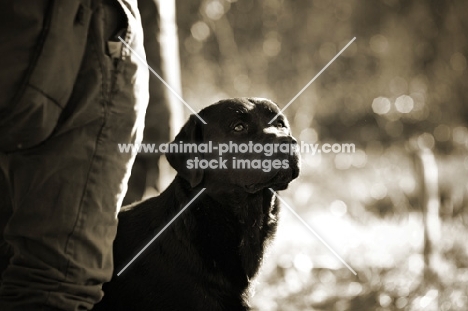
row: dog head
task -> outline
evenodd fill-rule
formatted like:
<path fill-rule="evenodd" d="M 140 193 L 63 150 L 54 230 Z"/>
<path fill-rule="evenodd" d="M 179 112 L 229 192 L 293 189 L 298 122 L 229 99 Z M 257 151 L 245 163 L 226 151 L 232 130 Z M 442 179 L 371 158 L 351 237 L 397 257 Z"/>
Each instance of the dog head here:
<path fill-rule="evenodd" d="M 292 180 L 298 177 L 300 164 L 300 156 L 297 148 L 297 142 L 291 134 L 289 124 L 285 116 L 281 114 L 274 118 L 280 111 L 277 105 L 268 99 L 254 98 L 235 98 L 220 101 L 201 110 L 198 116 L 192 115 L 171 144 L 178 146 L 178 152 L 171 152 L 165 155 L 170 163 L 178 173 L 194 187 L 201 184 L 207 188 L 213 187 L 219 189 L 233 190 L 232 188 L 250 193 L 254 193 L 269 187 L 275 190 L 284 190 Z M 203 124 L 201 118 L 208 124 Z"/>

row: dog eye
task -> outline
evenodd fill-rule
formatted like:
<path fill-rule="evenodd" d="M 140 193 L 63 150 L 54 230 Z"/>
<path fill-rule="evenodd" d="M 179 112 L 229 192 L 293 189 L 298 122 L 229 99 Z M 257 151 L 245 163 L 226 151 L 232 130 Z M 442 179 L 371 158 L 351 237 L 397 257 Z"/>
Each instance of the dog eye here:
<path fill-rule="evenodd" d="M 233 130 L 237 132 L 241 132 L 247 129 L 247 126 L 242 123 L 238 123 L 240 124 L 236 124 L 233 129 Z"/>

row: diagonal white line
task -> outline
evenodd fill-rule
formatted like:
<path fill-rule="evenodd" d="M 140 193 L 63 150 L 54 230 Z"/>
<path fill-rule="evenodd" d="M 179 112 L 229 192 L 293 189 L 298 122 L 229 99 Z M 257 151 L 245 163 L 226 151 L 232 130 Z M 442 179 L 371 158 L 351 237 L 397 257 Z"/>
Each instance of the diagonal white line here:
<path fill-rule="evenodd" d="M 186 204 L 184 208 L 176 214 L 168 224 L 161 230 L 156 234 L 156 236 L 151 239 L 142 249 L 119 273 L 117 273 L 117 276 L 119 276 L 148 248 L 165 230 L 183 213 L 195 200 L 206 188 L 202 188 L 198 194 Z"/>
<path fill-rule="evenodd" d="M 290 105 L 315 81 L 328 67 L 330 65 L 343 53 L 356 38 L 355 36 L 335 57 L 328 62 L 326 66 L 309 81 L 297 94 L 297 95 L 292 98 L 286 106 L 277 113 L 268 123 L 269 124 L 270 124 Z"/>
<path fill-rule="evenodd" d="M 206 125 L 208 123 L 203 119 L 202 119 L 196 111 L 178 94 L 166 81 L 149 66 L 144 58 L 143 58 L 136 52 L 119 36 L 119 40 L 128 48 L 129 48 L 138 59 L 160 80 L 177 98 L 184 103 L 186 107 L 190 110 Z"/>
<path fill-rule="evenodd" d="M 351 268 L 329 245 L 306 223 L 285 201 L 285 200 L 280 197 L 273 189 L 269 188 L 270 191 L 277 196 L 280 200 L 305 226 L 323 243 L 340 261 L 355 275 L 357 275 L 357 274 L 354 269 Z"/>

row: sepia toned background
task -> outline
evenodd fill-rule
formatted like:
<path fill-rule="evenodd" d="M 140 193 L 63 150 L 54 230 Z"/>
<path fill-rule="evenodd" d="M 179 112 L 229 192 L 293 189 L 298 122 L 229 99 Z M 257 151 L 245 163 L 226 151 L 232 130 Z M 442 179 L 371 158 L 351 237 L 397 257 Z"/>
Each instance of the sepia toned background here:
<path fill-rule="evenodd" d="M 263 311 L 288 310 L 468 310 L 468 127 L 468 69 L 468 1 L 366 0 L 262 0 L 196 0 L 192 1 L 176 1 L 176 20 L 180 59 L 181 95 L 196 111 L 222 98 L 250 96 L 270 98 L 283 107 L 355 36 L 355 41 L 291 105 L 285 112 L 292 124 L 293 132 L 298 140 L 310 143 L 354 143 L 357 151 L 352 154 L 303 154 L 302 175 L 282 195 L 291 207 L 358 273 L 356 277 L 289 211 L 283 207 L 281 224 L 275 242 L 270 246 L 251 301 L 255 309 Z"/>

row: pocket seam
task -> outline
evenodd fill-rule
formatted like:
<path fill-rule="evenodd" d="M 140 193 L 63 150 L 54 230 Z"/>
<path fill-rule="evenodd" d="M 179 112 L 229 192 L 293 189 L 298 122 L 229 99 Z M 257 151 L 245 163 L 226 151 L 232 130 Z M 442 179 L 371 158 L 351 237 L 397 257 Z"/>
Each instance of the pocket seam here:
<path fill-rule="evenodd" d="M 57 106 L 62 109 L 64 109 L 64 107 L 59 104 L 57 100 L 56 100 L 39 88 L 29 83 L 26 85 L 28 86 L 35 90 L 41 94 L 52 102 Z"/>
<path fill-rule="evenodd" d="M 48 5 L 45 16 L 44 21 L 44 26 L 42 30 L 38 39 L 32 59 L 27 69 L 22 81 L 21 85 L 13 98 L 13 103 L 17 103 L 24 93 L 25 90 L 28 85 L 36 67 L 41 55 L 42 51 L 44 45 L 49 32 L 53 16 L 53 13 L 55 5 L 55 0 L 51 0 Z M 11 107 L 11 108 L 12 111 L 15 108 Z"/>

